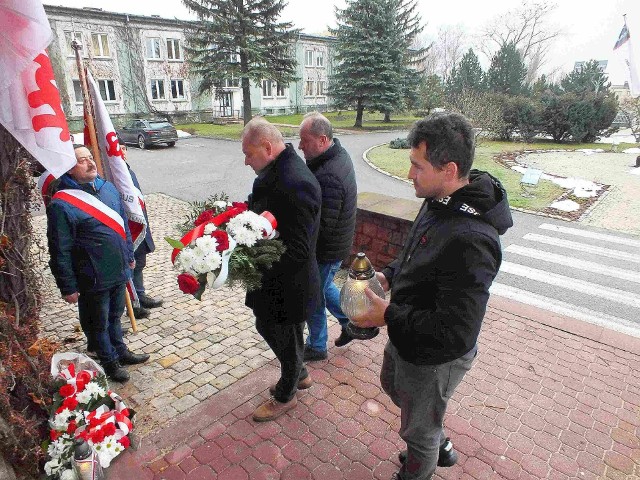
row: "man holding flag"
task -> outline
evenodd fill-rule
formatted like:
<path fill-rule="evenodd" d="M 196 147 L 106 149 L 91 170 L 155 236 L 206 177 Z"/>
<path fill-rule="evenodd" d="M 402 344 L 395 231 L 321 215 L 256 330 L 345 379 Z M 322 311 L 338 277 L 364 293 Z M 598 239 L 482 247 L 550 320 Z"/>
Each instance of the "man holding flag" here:
<path fill-rule="evenodd" d="M 85 146 L 75 145 L 76 165 L 60 178 L 60 183 L 47 208 L 50 267 L 65 301 L 78 304 L 81 326 L 88 339 L 88 351 L 95 351 L 108 377 L 115 381 L 126 382 L 130 376 L 123 366 L 147 362 L 149 354 L 135 354 L 128 350 L 124 342 L 120 320 L 125 304 L 125 285 L 135 264 L 133 246 L 124 208 L 119 193 L 113 185 L 98 176 L 96 165 L 89 150 Z"/>

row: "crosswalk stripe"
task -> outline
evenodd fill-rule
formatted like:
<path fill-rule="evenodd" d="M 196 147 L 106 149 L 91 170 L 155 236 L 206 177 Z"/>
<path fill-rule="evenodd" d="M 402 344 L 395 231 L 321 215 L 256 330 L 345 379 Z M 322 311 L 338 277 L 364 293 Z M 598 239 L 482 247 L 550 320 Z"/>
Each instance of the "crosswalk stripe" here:
<path fill-rule="evenodd" d="M 635 263 L 640 263 L 640 255 L 625 252 L 617 250 L 613 250 L 608 248 L 595 246 L 577 242 L 531 233 L 523 235 L 523 239 L 545 244 L 598 255 L 605 257 L 624 260 Z"/>
<path fill-rule="evenodd" d="M 601 233 L 577 229 L 558 225 L 546 224 L 542 224 L 538 227 L 541 229 L 563 233 L 578 236 L 580 237 L 606 241 L 612 243 L 640 248 L 640 240 L 631 239 L 608 234 Z"/>
<path fill-rule="evenodd" d="M 506 252 L 522 256 L 582 270 L 618 279 L 636 283 L 640 283 L 640 274 L 636 271 L 622 269 L 584 260 L 535 249 L 514 244 L 505 248 Z"/>
<path fill-rule="evenodd" d="M 638 329 L 638 325 L 626 320 L 603 313 L 597 312 L 580 306 L 574 305 L 552 298 L 547 297 L 496 282 L 494 282 L 490 289 L 491 294 L 507 298 L 562 315 L 574 318 L 636 337 L 640 338 L 640 329 Z"/>
<path fill-rule="evenodd" d="M 588 295 L 602 298 L 636 308 L 640 308 L 640 297 L 629 292 L 588 282 L 573 278 L 505 261 L 501 264 L 500 272 L 507 273 L 578 292 Z"/>

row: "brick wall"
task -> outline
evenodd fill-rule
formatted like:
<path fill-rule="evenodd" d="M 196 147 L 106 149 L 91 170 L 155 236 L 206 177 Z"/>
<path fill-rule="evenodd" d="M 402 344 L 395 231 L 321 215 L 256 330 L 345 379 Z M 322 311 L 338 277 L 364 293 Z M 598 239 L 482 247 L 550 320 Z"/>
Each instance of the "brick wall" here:
<path fill-rule="evenodd" d="M 347 266 L 358 252 L 364 252 L 372 263 L 375 269 L 379 270 L 395 259 L 401 250 L 413 220 L 417 214 L 421 204 L 415 201 L 410 201 L 373 193 L 360 193 L 358 197 L 358 205 L 356 231 L 351 257 L 348 259 Z"/>

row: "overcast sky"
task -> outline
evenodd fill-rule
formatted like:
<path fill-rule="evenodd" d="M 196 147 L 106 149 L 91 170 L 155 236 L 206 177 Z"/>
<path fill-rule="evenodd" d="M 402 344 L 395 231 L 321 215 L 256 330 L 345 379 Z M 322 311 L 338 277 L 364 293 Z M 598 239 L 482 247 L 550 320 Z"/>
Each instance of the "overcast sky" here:
<path fill-rule="evenodd" d="M 561 30 L 562 36 L 556 41 L 543 70 L 548 71 L 558 68 L 565 72 L 570 71 L 575 61 L 592 59 L 609 60 L 611 80 L 615 83 L 623 83 L 625 75 L 621 55 L 623 49 L 626 54 L 626 46 L 614 53 L 612 49 L 623 25 L 623 14 L 627 14 L 627 21 L 634 44 L 636 63 L 640 69 L 640 0 L 557 0 L 552 22 Z M 418 10 L 426 27 L 424 32 L 427 37 L 435 38 L 439 27 L 446 25 L 460 25 L 471 38 L 476 30 L 496 15 L 503 13 L 520 3 L 512 0 L 450 0 L 446 1 L 418 0 Z M 109 0 L 45 0 L 45 3 L 80 8 L 85 6 L 125 13 L 148 15 L 156 14 L 162 17 L 188 19 L 194 18 L 179 0 Z M 335 7 L 345 7 L 345 0 L 289 0 L 282 19 L 290 21 L 307 33 L 325 33 L 328 27 L 335 27 Z"/>

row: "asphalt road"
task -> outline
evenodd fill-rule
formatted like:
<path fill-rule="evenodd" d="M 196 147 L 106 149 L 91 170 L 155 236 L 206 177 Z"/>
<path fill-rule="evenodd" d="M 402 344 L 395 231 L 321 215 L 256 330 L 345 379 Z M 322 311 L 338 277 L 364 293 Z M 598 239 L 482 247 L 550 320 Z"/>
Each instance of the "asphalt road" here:
<path fill-rule="evenodd" d="M 640 239 L 629 235 L 514 211 L 514 226 L 502 238 L 504 253 L 503 266 L 493 286 L 493 293 L 611 328 L 640 336 L 640 277 L 637 273 L 640 269 Z M 144 150 L 130 147 L 130 162 L 142 185 L 144 193 L 162 193 L 185 200 L 204 199 L 216 192 L 226 192 L 232 200 L 244 200 L 250 191 L 254 177 L 253 171 L 245 165 L 239 142 L 201 138 L 185 138 L 172 148 L 162 146 Z M 372 134 L 340 135 L 340 140 L 353 159 L 360 192 L 373 192 L 418 201 L 411 185 L 379 173 L 364 162 L 362 155 L 370 147 L 404 135 L 407 132 L 384 132 Z M 297 147 L 298 139 L 292 139 L 292 143 Z"/>

